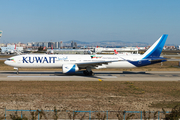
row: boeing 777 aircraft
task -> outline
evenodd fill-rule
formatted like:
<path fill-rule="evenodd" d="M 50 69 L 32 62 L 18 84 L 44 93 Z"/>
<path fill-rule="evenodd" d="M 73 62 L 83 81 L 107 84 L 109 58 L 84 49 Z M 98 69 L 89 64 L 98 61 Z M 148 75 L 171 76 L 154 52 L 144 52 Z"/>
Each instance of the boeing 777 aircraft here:
<path fill-rule="evenodd" d="M 62 68 L 63 73 L 76 73 L 74 72 L 81 70 L 85 70 L 82 72 L 86 75 L 93 75 L 92 69 L 111 68 L 131 68 L 144 66 L 152 64 L 166 61 L 166 58 L 160 57 L 160 56 L 168 35 L 164 34 L 142 55 L 136 54 L 131 54 L 123 55 L 119 54 L 111 55 L 70 55 L 66 54 L 62 55 L 54 55 L 56 54 L 51 55 L 43 54 L 45 55 L 39 54 L 33 55 L 35 54 L 20 55 L 12 57 L 6 60 L 4 63 L 10 66 L 13 66 L 18 72 L 18 68 Z"/>

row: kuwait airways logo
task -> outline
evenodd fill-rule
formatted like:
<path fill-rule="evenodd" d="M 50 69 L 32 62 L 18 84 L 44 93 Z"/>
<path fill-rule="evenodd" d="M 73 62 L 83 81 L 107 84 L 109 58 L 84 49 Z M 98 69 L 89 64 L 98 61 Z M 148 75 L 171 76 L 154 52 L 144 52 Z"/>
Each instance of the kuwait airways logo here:
<path fill-rule="evenodd" d="M 15 62 L 14 58 L 12 58 L 11 61 Z"/>
<path fill-rule="evenodd" d="M 23 63 L 55 63 L 55 61 L 57 57 L 23 57 Z"/>
<path fill-rule="evenodd" d="M 99 56 L 93 55 L 92 54 L 91 59 L 95 59 L 102 58 L 102 56 Z"/>

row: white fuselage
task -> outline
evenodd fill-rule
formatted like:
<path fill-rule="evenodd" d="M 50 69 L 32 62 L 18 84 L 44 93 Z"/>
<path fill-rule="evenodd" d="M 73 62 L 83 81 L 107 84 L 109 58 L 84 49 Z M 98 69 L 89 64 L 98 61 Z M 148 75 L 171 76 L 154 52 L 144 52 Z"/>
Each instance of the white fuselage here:
<path fill-rule="evenodd" d="M 142 55 L 121 55 L 54 55 L 56 54 L 51 55 L 43 54 L 45 55 L 39 54 L 28 54 L 26 55 L 21 55 L 15 56 L 10 58 L 5 61 L 5 64 L 15 67 L 20 68 L 40 68 L 45 67 L 58 68 L 62 68 L 62 65 L 65 64 L 74 64 L 85 63 L 89 63 L 101 61 L 118 61 L 116 62 L 110 62 L 107 64 L 99 65 L 97 68 L 97 69 L 102 68 L 130 68 L 137 67 L 135 66 L 126 60 L 136 61 L 141 59 L 142 57 Z"/>

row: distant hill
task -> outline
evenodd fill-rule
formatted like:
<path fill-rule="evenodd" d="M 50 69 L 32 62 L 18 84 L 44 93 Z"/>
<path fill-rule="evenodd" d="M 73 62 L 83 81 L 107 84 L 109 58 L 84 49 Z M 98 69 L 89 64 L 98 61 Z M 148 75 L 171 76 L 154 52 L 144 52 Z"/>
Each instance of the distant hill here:
<path fill-rule="evenodd" d="M 66 43 L 71 43 L 73 41 L 77 43 L 78 44 L 90 44 L 90 42 L 84 42 L 77 40 L 70 40 L 68 41 L 63 42 Z"/>
<path fill-rule="evenodd" d="M 69 46 L 70 45 L 72 41 L 76 42 L 78 46 L 140 46 L 138 47 L 143 46 L 148 46 L 149 44 L 145 42 L 127 42 L 119 40 L 109 41 L 105 41 L 91 42 L 85 42 L 77 40 L 69 40 L 71 41 L 67 41 L 63 42 L 63 44 Z"/>

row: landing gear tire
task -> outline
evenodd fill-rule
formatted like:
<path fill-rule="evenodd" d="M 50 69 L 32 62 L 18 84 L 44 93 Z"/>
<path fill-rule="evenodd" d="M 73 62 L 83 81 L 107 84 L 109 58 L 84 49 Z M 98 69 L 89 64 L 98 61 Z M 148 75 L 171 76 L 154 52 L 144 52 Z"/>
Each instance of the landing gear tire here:
<path fill-rule="evenodd" d="M 94 74 L 91 70 L 89 73 L 86 69 L 86 71 L 83 71 L 84 75 L 89 76 L 93 76 Z"/>
<path fill-rule="evenodd" d="M 87 71 L 83 71 L 83 74 L 86 75 L 87 75 Z"/>
<path fill-rule="evenodd" d="M 90 75 L 93 76 L 94 76 L 94 74 L 91 70 Z"/>

